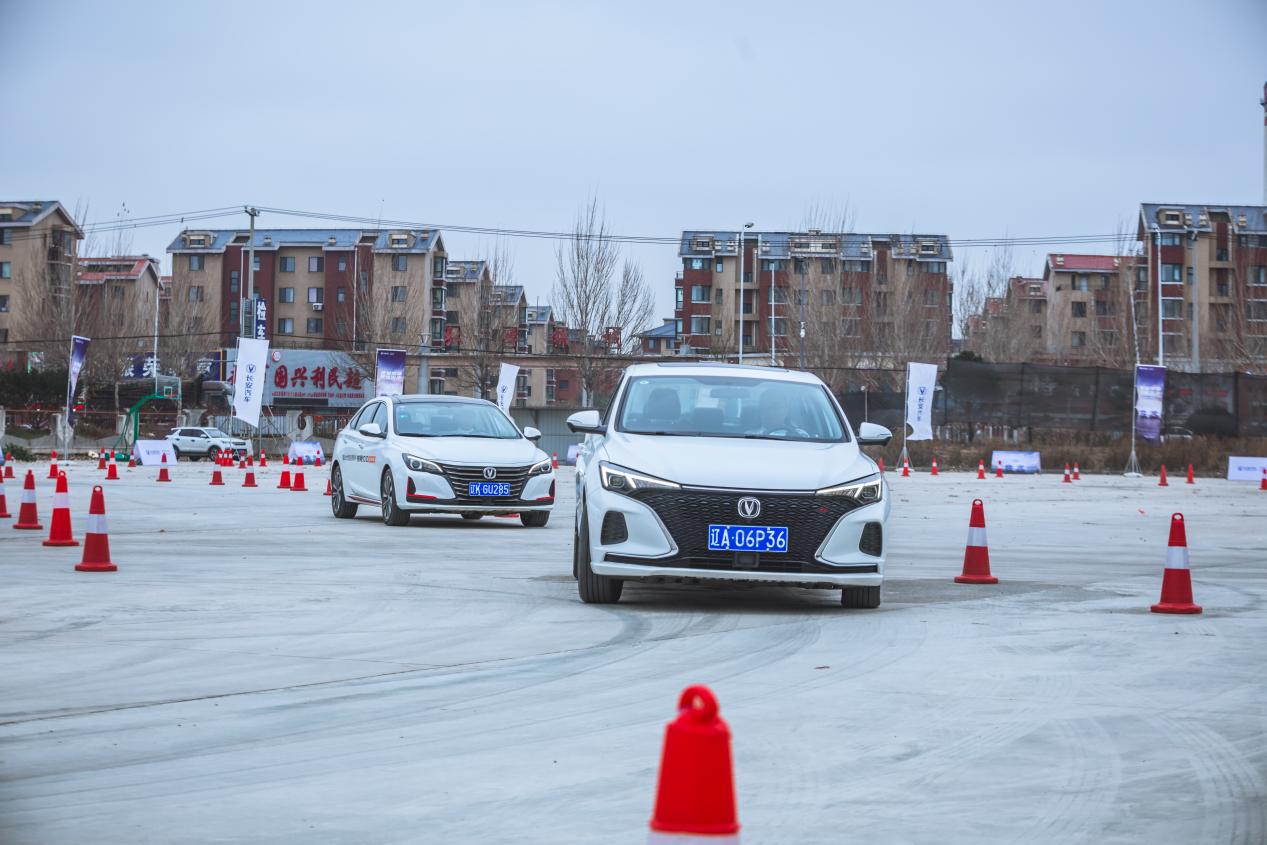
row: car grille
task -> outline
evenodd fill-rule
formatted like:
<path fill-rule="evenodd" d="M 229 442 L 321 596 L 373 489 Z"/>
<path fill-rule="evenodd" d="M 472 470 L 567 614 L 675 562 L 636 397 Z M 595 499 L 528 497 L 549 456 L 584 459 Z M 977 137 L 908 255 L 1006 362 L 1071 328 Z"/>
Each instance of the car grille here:
<path fill-rule="evenodd" d="M 480 504 L 501 503 L 519 500 L 527 480 L 531 465 L 506 467 L 496 465 L 497 475 L 492 479 L 486 479 L 482 473 L 486 465 L 472 466 L 462 466 L 450 464 L 438 464 L 453 490 L 455 495 L 455 502 L 465 504 Z M 488 496 L 467 496 L 468 482 L 483 482 L 509 483 L 510 487 L 510 495 L 506 497 Z"/>
<path fill-rule="evenodd" d="M 646 490 L 634 493 L 634 497 L 655 511 L 670 533 L 679 549 L 678 558 L 655 560 L 654 565 L 778 572 L 819 572 L 840 570 L 815 560 L 815 553 L 839 519 L 857 506 L 853 501 L 842 497 L 822 497 L 810 495 L 756 493 Z M 707 528 L 709 524 L 745 524 L 788 527 L 789 547 L 787 552 L 759 554 L 712 551 L 707 548 Z M 738 516 L 737 502 L 744 495 L 752 495 L 761 502 L 761 515 L 752 521 Z"/>

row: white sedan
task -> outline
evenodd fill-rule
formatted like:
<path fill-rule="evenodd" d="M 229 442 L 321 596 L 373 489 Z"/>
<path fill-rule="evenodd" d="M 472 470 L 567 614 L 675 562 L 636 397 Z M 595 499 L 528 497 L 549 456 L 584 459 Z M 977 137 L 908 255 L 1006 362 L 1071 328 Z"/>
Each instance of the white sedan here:
<path fill-rule="evenodd" d="M 331 458 L 332 510 L 337 518 L 353 518 L 361 504 L 381 508 L 384 523 L 395 526 L 407 525 L 413 513 L 452 513 L 474 521 L 485 515 L 518 513 L 524 526 L 545 527 L 555 498 L 555 479 L 551 458 L 535 445 L 541 433 L 530 426 L 522 431 L 497 405 L 483 400 L 450 396 L 406 395 L 376 398 L 362 407 L 338 436 Z"/>
<path fill-rule="evenodd" d="M 841 589 L 844 607 L 879 607 L 885 560 L 885 526 L 890 508 L 885 483 L 876 465 L 858 446 L 887 444 L 892 434 L 881 426 L 864 423 L 855 437 L 843 411 L 824 383 L 811 374 L 764 367 L 667 363 L 633 365 L 626 370 L 604 419 L 596 410 L 574 413 L 567 421 L 572 431 L 589 434 L 577 464 L 577 510 L 573 565 L 581 600 L 592 603 L 618 602 L 625 581 L 736 581 Z"/>

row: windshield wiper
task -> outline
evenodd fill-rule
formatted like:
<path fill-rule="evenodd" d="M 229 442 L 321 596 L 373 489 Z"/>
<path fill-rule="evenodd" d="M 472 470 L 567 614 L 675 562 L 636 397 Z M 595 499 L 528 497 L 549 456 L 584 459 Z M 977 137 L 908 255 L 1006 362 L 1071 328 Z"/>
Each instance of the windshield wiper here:
<path fill-rule="evenodd" d="M 427 433 L 401 432 L 397 432 L 400 436 L 417 437 L 433 437 L 444 436 L 435 434 Z"/>

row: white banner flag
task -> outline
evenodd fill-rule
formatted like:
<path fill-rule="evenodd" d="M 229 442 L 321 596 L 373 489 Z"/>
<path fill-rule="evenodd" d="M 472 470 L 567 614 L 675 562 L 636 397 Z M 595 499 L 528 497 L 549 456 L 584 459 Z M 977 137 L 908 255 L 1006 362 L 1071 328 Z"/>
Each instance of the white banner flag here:
<path fill-rule="evenodd" d="M 909 362 L 907 377 L 906 422 L 911 428 L 906 440 L 932 440 L 932 417 L 937 371 L 937 365 Z"/>
<path fill-rule="evenodd" d="M 513 364 L 501 363 L 497 391 L 497 403 L 504 411 L 509 412 L 511 405 L 516 393 L 516 385 L 519 366 Z"/>
<path fill-rule="evenodd" d="M 258 428 L 262 404 L 266 383 L 266 370 L 269 345 L 267 340 L 240 338 L 238 342 L 234 383 L 234 417 Z"/>

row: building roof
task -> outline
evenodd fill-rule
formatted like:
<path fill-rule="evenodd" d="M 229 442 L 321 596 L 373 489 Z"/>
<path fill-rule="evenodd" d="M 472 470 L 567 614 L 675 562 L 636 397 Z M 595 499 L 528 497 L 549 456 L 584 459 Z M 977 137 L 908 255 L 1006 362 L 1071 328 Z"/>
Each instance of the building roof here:
<path fill-rule="evenodd" d="M 1130 265 L 1134 259 L 1130 256 L 1051 253 L 1047 257 L 1044 273 L 1045 280 L 1051 272 L 1085 272 L 1108 273 L 1117 272 L 1123 264 Z"/>
<path fill-rule="evenodd" d="M 676 337 L 676 320 L 671 318 L 663 318 L 663 325 L 649 329 L 639 333 L 638 336 L 645 338 L 672 338 Z"/>
<path fill-rule="evenodd" d="M 157 260 L 145 255 L 140 256 L 78 257 L 77 281 L 81 284 L 99 284 L 109 281 L 139 281 L 149 270 L 153 273 L 155 280 L 161 284 Z"/>
<path fill-rule="evenodd" d="M 483 260 L 456 260 L 450 259 L 447 263 L 445 277 L 447 283 L 479 282 L 487 267 L 487 262 Z"/>
<path fill-rule="evenodd" d="M 0 200 L 0 227 L 30 227 L 55 213 L 60 213 L 70 224 L 79 236 L 83 236 L 82 230 L 69 212 L 58 201 L 4 201 Z"/>
<path fill-rule="evenodd" d="M 549 305 L 539 306 L 529 306 L 527 310 L 527 322 L 532 323 L 547 323 L 551 321 L 552 317 L 552 306 Z"/>
<path fill-rule="evenodd" d="M 444 248 L 437 230 L 412 229 L 256 229 L 254 246 L 257 251 L 274 251 L 286 246 L 301 247 L 321 247 L 327 250 L 351 250 L 358 244 L 369 243 L 375 252 L 408 253 L 423 253 Z M 187 230 L 181 232 L 166 249 L 170 253 L 222 253 L 230 243 L 249 247 L 249 230 Z M 392 234 L 410 234 L 407 247 L 393 246 L 390 239 Z M 191 246 L 188 240 L 192 237 L 206 236 L 207 246 Z"/>
<path fill-rule="evenodd" d="M 1009 279 L 1009 285 L 1013 296 L 1029 298 L 1045 298 L 1047 291 L 1047 283 L 1045 278 L 1036 278 L 1016 276 Z M 1034 285 L 1039 285 L 1039 292 L 1035 294 L 1030 293 L 1029 288 Z"/>
<path fill-rule="evenodd" d="M 761 259 L 778 260 L 793 257 L 835 257 L 844 259 L 871 260 L 878 245 L 886 245 L 895 257 L 929 261 L 951 261 L 953 257 L 948 237 L 944 235 L 922 234 L 835 233 L 811 231 L 805 232 L 762 232 L 746 231 L 743 236 L 746 242 L 759 242 L 758 254 Z M 687 230 L 682 232 L 679 251 L 680 257 L 711 257 L 737 254 L 739 232 L 735 230 Z"/>
<path fill-rule="evenodd" d="M 1141 203 L 1139 233 L 1165 231 L 1211 231 L 1217 218 L 1226 216 L 1235 232 L 1267 233 L 1267 206 L 1255 205 L 1215 205 L 1175 203 Z M 1165 212 L 1179 212 L 1178 222 L 1172 222 L 1165 216 Z"/>

